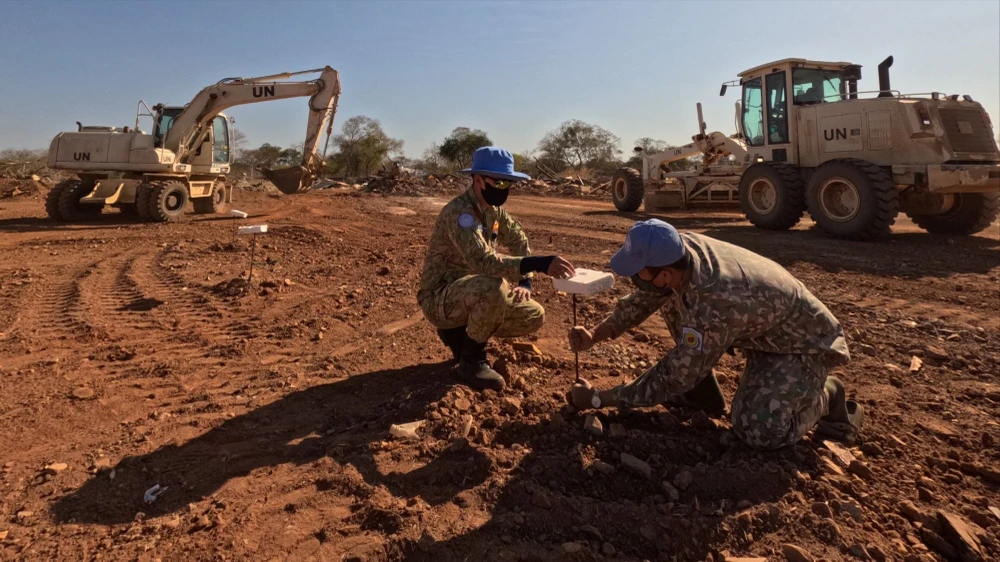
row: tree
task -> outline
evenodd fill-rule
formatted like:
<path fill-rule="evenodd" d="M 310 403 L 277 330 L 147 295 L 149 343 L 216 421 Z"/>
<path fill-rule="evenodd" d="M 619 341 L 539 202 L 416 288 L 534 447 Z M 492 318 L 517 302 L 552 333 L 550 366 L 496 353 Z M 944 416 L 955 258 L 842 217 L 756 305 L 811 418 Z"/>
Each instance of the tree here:
<path fill-rule="evenodd" d="M 464 168 L 470 166 L 474 152 L 479 148 L 492 145 L 491 141 L 486 132 L 476 129 L 470 129 L 466 127 L 456 127 L 439 147 L 439 154 L 457 168 Z"/>
<path fill-rule="evenodd" d="M 234 127 L 230 129 L 230 147 L 231 161 L 236 162 L 240 160 L 246 150 L 247 140 L 246 135 L 241 131 Z"/>
<path fill-rule="evenodd" d="M 547 162 L 562 162 L 562 167 L 571 166 L 578 170 L 587 165 L 602 167 L 618 161 L 621 151 L 619 147 L 620 139 L 609 131 L 598 126 L 577 120 L 572 120 L 563 123 L 559 128 L 546 134 L 539 144 L 540 160 Z"/>
<path fill-rule="evenodd" d="M 402 155 L 403 140 L 391 138 L 384 132 L 379 121 L 366 116 L 355 116 L 346 120 L 339 135 L 334 136 L 333 141 L 338 151 L 330 160 L 331 167 L 338 173 L 347 177 L 355 177 L 369 175 L 377 171 L 390 155 Z"/>
<path fill-rule="evenodd" d="M 625 163 L 626 166 L 642 170 L 642 155 L 650 156 L 673 147 L 664 141 L 650 138 L 651 137 L 644 137 L 635 141 L 635 146 L 643 149 L 642 152 L 636 153 Z M 670 168 L 675 171 L 682 171 L 692 169 L 695 164 L 691 159 L 687 158 L 669 164 Z"/>
<path fill-rule="evenodd" d="M 265 143 L 256 149 L 246 151 L 243 156 L 243 160 L 253 168 L 261 168 L 270 169 L 276 167 L 277 162 L 281 158 L 283 149 L 279 147 Z"/>
<path fill-rule="evenodd" d="M 299 165 L 303 158 L 303 153 L 304 143 L 300 143 L 290 148 L 282 149 L 275 163 L 276 166 L 292 166 Z"/>
<path fill-rule="evenodd" d="M 653 139 L 649 137 L 644 137 L 635 141 L 635 147 L 643 148 L 643 153 L 650 154 L 654 154 L 665 150 L 668 146 L 667 142 L 660 140 Z"/>
<path fill-rule="evenodd" d="M 425 150 L 421 158 L 413 163 L 413 167 L 428 174 L 443 174 L 448 172 L 446 159 L 440 153 L 440 146 L 435 143 Z"/>

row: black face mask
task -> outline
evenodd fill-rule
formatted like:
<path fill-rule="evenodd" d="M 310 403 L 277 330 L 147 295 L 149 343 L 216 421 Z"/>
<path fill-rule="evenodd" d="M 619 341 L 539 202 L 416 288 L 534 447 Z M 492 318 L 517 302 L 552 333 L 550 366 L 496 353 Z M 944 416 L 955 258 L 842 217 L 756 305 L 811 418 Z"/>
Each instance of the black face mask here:
<path fill-rule="evenodd" d="M 509 193 L 509 189 L 499 189 L 488 184 L 484 183 L 484 188 L 482 192 L 483 198 L 486 202 L 488 204 L 492 206 L 502 206 L 507 200 Z"/>
<path fill-rule="evenodd" d="M 664 296 L 669 296 L 673 294 L 673 290 L 668 287 L 657 287 L 652 282 L 641 279 L 637 273 L 630 278 L 633 284 L 640 290 L 656 294 L 660 294 Z"/>

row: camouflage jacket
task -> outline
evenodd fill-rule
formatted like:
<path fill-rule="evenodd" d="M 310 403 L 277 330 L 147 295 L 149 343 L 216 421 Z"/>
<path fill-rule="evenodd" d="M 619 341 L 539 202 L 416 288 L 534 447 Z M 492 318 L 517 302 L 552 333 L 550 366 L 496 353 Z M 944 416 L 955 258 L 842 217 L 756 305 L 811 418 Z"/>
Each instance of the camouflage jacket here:
<path fill-rule="evenodd" d="M 488 207 L 484 210 L 480 209 L 474 193 L 471 188 L 451 201 L 443 208 L 436 221 L 425 256 L 418 295 L 420 301 L 461 277 L 472 275 L 481 275 L 504 278 L 516 282 L 531 275 L 520 275 L 521 257 L 530 255 L 528 240 L 521 227 L 502 207 Z M 511 255 L 498 254 L 496 250 L 498 243 L 506 247 Z"/>
<path fill-rule="evenodd" d="M 646 406 L 661 403 L 690 389 L 709 373 L 728 349 L 735 348 L 779 354 L 798 354 L 814 364 L 830 367 L 848 362 L 850 358 L 841 325 L 824 304 L 820 301 L 799 281 L 777 263 L 740 247 L 697 234 L 687 233 L 681 236 L 690 258 L 689 278 L 684 289 L 669 296 L 638 291 L 620 300 L 612 313 L 604 322 L 615 337 L 640 324 L 659 309 L 675 342 L 675 348 L 648 371 L 632 382 L 614 389 L 623 406 Z"/>

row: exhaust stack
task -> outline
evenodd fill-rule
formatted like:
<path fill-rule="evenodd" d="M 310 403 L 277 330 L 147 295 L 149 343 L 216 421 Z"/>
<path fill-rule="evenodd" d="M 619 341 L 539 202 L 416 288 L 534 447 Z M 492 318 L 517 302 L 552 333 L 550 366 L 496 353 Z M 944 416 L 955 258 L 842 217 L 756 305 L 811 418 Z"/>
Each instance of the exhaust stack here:
<path fill-rule="evenodd" d="M 889 56 L 881 63 L 878 66 L 879 88 L 880 92 L 878 97 L 892 97 L 890 85 L 889 70 L 893 63 L 893 56 Z"/>

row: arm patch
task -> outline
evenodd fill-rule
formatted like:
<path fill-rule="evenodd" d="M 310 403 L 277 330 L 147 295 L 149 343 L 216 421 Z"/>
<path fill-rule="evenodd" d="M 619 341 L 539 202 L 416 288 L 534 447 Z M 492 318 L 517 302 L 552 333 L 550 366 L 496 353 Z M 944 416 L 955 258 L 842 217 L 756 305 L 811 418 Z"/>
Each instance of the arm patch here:
<path fill-rule="evenodd" d="M 694 351 L 700 352 L 703 351 L 703 337 L 702 333 L 692 328 L 682 327 L 681 342 L 683 346 Z"/>
<path fill-rule="evenodd" d="M 467 213 L 462 213 L 458 218 L 458 224 L 462 229 L 467 230 L 471 229 L 475 224 L 475 218 L 471 214 Z"/>

